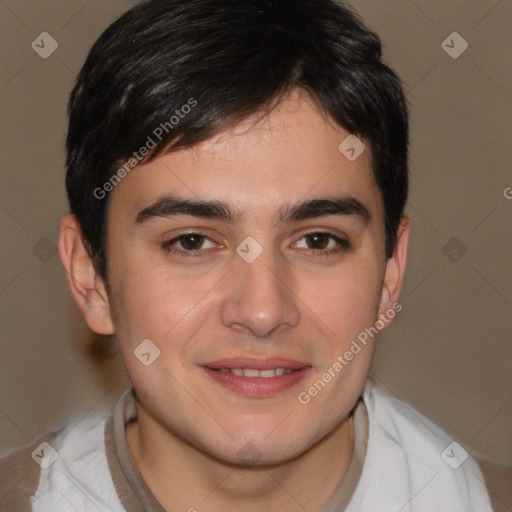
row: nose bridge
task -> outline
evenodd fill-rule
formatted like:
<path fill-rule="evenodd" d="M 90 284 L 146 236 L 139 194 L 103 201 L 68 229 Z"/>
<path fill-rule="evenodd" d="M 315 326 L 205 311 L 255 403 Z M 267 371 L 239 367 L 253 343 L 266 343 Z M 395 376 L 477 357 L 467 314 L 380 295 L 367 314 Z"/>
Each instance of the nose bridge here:
<path fill-rule="evenodd" d="M 237 256 L 234 261 L 234 266 L 230 285 L 222 307 L 222 320 L 225 325 L 240 329 L 245 328 L 250 330 L 255 335 L 259 337 L 265 337 L 282 325 L 295 326 L 299 320 L 299 313 L 292 289 L 291 277 L 284 263 L 271 247 L 264 249 L 252 240 L 246 240 L 237 247 Z"/>

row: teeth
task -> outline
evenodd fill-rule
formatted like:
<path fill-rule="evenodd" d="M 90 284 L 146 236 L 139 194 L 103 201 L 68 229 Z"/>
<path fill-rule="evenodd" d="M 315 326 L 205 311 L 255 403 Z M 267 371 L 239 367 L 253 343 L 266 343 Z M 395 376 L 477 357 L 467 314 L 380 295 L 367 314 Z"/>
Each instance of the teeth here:
<path fill-rule="evenodd" d="M 232 372 L 234 374 L 239 376 L 250 377 L 258 377 L 269 378 L 291 373 L 293 370 L 289 369 L 279 368 L 262 370 L 252 369 L 241 369 L 237 368 L 229 369 L 225 368 L 221 368 L 218 370 L 222 373 Z"/>
<path fill-rule="evenodd" d="M 256 369 L 244 369 L 243 371 L 243 375 L 246 377 L 259 377 L 260 375 L 260 371 Z"/>

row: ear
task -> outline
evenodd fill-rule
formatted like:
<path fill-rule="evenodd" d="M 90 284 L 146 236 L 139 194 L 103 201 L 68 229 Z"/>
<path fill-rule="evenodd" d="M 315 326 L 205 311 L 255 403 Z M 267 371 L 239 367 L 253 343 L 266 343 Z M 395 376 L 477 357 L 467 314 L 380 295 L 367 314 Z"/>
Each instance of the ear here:
<path fill-rule="evenodd" d="M 384 315 L 388 318 L 390 309 L 398 311 L 397 307 L 392 305 L 398 303 L 400 293 L 402 288 L 407 261 L 408 248 L 411 226 L 410 218 L 402 217 L 397 233 L 397 240 L 393 256 L 387 260 L 379 308 L 379 316 Z M 388 319 L 383 330 L 393 323 Z"/>
<path fill-rule="evenodd" d="M 71 293 L 87 324 L 93 331 L 99 334 L 110 335 L 114 333 L 108 298 L 102 278 L 97 273 L 91 258 L 84 243 L 79 222 L 74 215 L 68 214 L 62 218 L 61 222 L 58 245 L 60 257 L 67 274 L 67 280 Z"/>

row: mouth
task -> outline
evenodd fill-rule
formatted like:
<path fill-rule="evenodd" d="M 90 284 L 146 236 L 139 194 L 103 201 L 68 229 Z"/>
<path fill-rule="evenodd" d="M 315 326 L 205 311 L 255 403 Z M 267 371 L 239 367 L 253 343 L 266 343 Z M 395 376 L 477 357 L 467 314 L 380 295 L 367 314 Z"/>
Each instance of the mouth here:
<path fill-rule="evenodd" d="M 298 361 L 281 358 L 256 359 L 252 358 L 230 358 L 207 363 L 199 367 L 221 386 L 242 395 L 256 397 L 267 397 L 274 396 L 291 388 L 304 378 L 312 369 L 311 365 Z"/>
<path fill-rule="evenodd" d="M 281 367 L 273 368 L 262 370 L 255 369 L 251 368 L 223 368 L 215 369 L 221 373 L 226 373 L 230 372 L 234 374 L 239 376 L 250 377 L 255 377 L 270 378 L 283 375 L 291 373 L 298 370 L 285 369 Z"/>

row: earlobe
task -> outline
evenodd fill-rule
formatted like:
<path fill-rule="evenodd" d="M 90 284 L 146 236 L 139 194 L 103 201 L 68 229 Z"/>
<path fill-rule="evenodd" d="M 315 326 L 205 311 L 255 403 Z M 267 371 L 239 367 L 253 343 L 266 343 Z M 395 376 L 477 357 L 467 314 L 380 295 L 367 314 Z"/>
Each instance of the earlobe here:
<path fill-rule="evenodd" d="M 110 335 L 114 333 L 108 298 L 103 281 L 96 271 L 93 262 L 83 241 L 79 222 L 73 214 L 67 214 L 62 218 L 60 227 L 58 247 L 62 263 L 66 271 L 68 285 L 72 295 L 86 322 L 93 331 L 99 334 Z"/>
<path fill-rule="evenodd" d="M 393 256 L 387 261 L 379 311 L 379 315 L 384 314 L 392 308 L 399 300 L 404 278 L 407 262 L 408 248 L 411 225 L 410 219 L 406 217 L 402 217 L 397 233 L 397 240 Z"/>

